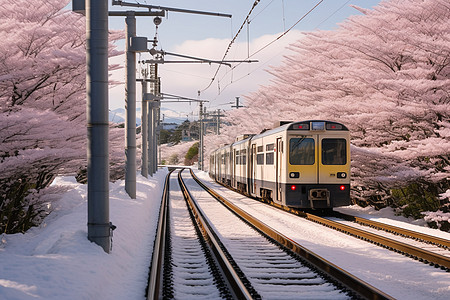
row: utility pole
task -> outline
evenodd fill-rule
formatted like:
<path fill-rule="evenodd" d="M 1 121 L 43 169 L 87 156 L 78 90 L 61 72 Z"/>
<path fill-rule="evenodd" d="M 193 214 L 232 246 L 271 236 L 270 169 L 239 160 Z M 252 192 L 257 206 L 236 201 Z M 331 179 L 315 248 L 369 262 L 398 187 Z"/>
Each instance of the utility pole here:
<path fill-rule="evenodd" d="M 144 98 L 148 105 L 148 161 L 148 172 L 151 176 L 157 171 L 158 159 L 157 135 L 159 134 L 158 128 L 159 121 L 158 120 L 158 112 L 160 108 L 160 81 L 157 75 L 157 64 L 152 64 L 149 66 L 150 72 L 150 78 L 146 80 L 150 83 L 150 92 L 144 94 Z"/>
<path fill-rule="evenodd" d="M 204 135 L 203 128 L 203 102 L 200 102 L 199 115 L 199 157 L 198 166 L 199 170 L 203 170 L 203 133 Z"/>
<path fill-rule="evenodd" d="M 218 136 L 220 133 L 220 115 L 221 117 L 220 113 L 220 109 L 218 109 L 217 112 L 217 128 L 216 126 L 217 130 L 216 133 Z"/>
<path fill-rule="evenodd" d="M 240 105 L 239 104 L 239 97 L 236 97 L 236 105 L 230 107 L 232 107 L 238 109 L 241 107 L 245 107 Z"/>
<path fill-rule="evenodd" d="M 148 72 L 147 68 L 142 70 L 143 75 L 143 79 L 138 79 L 142 84 L 142 108 L 141 125 L 142 149 L 141 159 L 142 157 L 141 170 L 141 175 L 147 178 L 148 176 L 148 148 L 147 144 L 148 124 L 148 115 L 147 111 L 148 105 L 145 95 L 147 92 L 147 80 Z"/>
<path fill-rule="evenodd" d="M 108 1 L 80 0 L 73 0 L 73 11 L 86 15 L 86 40 L 87 44 L 86 53 L 87 70 L 86 79 L 87 135 L 87 169 L 88 185 L 87 189 L 88 211 L 88 239 L 102 247 L 107 254 L 111 251 L 111 240 L 113 227 L 109 220 L 109 164 L 108 141 L 109 130 L 108 113 Z"/>
<path fill-rule="evenodd" d="M 217 110 L 216 110 L 214 114 L 209 113 L 208 116 L 212 118 L 215 118 L 216 126 L 216 130 L 215 128 L 216 135 L 219 135 L 220 133 L 220 117 L 224 117 L 226 115 L 221 114 L 221 110 L 219 109 Z"/>
<path fill-rule="evenodd" d="M 154 132 L 154 105 L 155 97 L 152 93 L 148 93 L 144 96 L 146 97 L 146 101 L 148 104 L 148 172 L 152 177 L 154 173 L 154 157 L 153 159 L 154 151 L 154 138 L 153 140 Z"/>
<path fill-rule="evenodd" d="M 132 48 L 132 38 L 136 36 L 136 19 L 133 11 L 128 11 L 125 22 L 126 22 L 126 71 L 127 72 L 126 79 L 126 96 L 125 103 L 126 109 L 125 138 L 126 142 L 125 147 L 126 167 L 125 176 L 125 190 L 132 199 L 136 199 L 136 55 Z"/>
<path fill-rule="evenodd" d="M 151 93 L 155 96 L 153 101 L 152 112 L 152 118 L 153 122 L 152 129 L 152 157 L 153 161 L 152 166 L 152 174 L 157 173 L 158 163 L 158 153 L 159 153 L 158 149 L 159 123 L 160 99 L 160 81 L 158 77 L 158 64 L 151 64 L 150 67 L 151 91 Z"/>

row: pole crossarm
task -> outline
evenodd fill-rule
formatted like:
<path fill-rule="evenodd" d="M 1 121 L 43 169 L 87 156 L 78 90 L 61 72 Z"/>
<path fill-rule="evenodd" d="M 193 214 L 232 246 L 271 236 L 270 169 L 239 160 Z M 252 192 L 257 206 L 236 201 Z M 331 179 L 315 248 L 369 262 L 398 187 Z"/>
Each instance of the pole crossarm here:
<path fill-rule="evenodd" d="M 163 11 L 151 11 L 147 12 L 143 11 L 134 11 L 132 12 L 134 16 L 148 16 L 161 17 L 165 17 L 165 12 Z M 129 12 L 125 11 L 109 11 L 108 14 L 110 16 L 116 16 L 114 17 L 121 16 L 125 16 L 129 15 Z"/>
<path fill-rule="evenodd" d="M 165 99 L 173 99 L 186 100 L 192 102 L 202 102 L 200 103 L 206 102 L 210 102 L 207 100 L 202 100 L 190 98 L 176 95 L 164 93 L 161 93 L 162 97 L 160 98 Z"/>
<path fill-rule="evenodd" d="M 161 50 L 157 50 L 153 48 L 149 50 L 149 51 L 152 56 L 154 56 L 158 54 L 162 55 L 162 59 L 146 60 L 142 62 L 147 63 L 157 63 L 161 64 L 168 63 L 205 63 L 212 64 L 210 63 L 222 64 L 226 65 L 231 68 L 231 63 L 249 63 L 258 62 L 258 60 L 219 60 L 213 60 L 185 55 L 168 52 Z M 191 59 L 194 61 L 165 61 L 163 57 L 166 55 L 169 55 L 184 58 Z"/>
<path fill-rule="evenodd" d="M 141 79 L 143 78 L 136 79 L 137 82 L 158 82 L 158 81 L 157 79 L 145 78 Z"/>
<path fill-rule="evenodd" d="M 168 11 L 185 13 L 198 14 L 205 15 L 222 17 L 226 17 L 231 18 L 232 16 L 231 14 L 227 14 L 221 13 L 211 12 L 192 10 L 176 8 L 159 6 L 150 5 L 146 4 L 134 3 L 127 2 L 119 0 L 112 0 L 112 5 L 116 5 L 133 7 L 146 8 L 150 10 L 153 9 L 164 11 Z"/>

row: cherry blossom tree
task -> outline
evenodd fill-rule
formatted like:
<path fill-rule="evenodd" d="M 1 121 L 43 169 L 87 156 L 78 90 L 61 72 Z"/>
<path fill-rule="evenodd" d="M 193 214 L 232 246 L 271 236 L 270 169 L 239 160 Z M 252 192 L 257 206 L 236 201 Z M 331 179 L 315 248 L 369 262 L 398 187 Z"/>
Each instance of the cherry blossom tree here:
<path fill-rule="evenodd" d="M 390 204 L 392 200 L 391 190 L 404 187 L 411 183 L 419 183 L 424 191 L 431 185 L 437 186 L 438 193 L 444 193 L 449 187 L 448 179 L 450 171 L 450 109 L 450 4 L 445 0 L 393 0 L 382 2 L 371 10 L 354 7 L 364 14 L 351 17 L 333 31 L 316 31 L 306 33 L 289 47 L 290 54 L 285 56 L 284 64 L 269 71 L 273 76 L 271 84 L 246 97 L 246 108 L 228 112 L 228 119 L 233 125 L 225 129 L 221 137 L 208 137 L 206 144 L 209 151 L 222 143 L 231 141 L 238 133 L 259 133 L 262 129 L 273 127 L 274 121 L 283 120 L 329 119 L 342 122 L 350 128 L 352 136 L 352 154 L 353 198 L 360 202 L 378 202 L 382 205 Z"/>
<path fill-rule="evenodd" d="M 24 230 L 35 222 L 42 214 L 47 213 L 48 204 L 43 189 L 49 185 L 57 174 L 74 174 L 86 165 L 86 105 L 85 94 L 86 58 L 85 17 L 63 9 L 70 1 L 47 0 L 30 1 L 16 0 L 0 2 L 0 40 L 0 130 L 0 232 L 11 232 Z M 112 43 L 123 35 L 113 31 L 110 35 L 110 56 L 119 54 Z M 118 66 L 110 66 L 111 71 Z M 27 221 L 23 220 L 26 215 Z"/>

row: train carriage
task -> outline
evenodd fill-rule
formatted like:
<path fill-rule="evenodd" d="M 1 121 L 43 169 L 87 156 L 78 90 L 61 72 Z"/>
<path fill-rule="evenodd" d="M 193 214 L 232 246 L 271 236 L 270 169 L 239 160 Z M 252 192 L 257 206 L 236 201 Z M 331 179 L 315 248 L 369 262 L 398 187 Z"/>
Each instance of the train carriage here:
<path fill-rule="evenodd" d="M 254 136 L 248 136 L 237 141 L 229 146 L 231 156 L 220 169 L 226 168 L 226 175 L 220 175 L 229 178 L 229 182 L 222 182 L 240 191 L 256 197 L 275 202 L 285 206 L 300 208 L 326 209 L 350 204 L 350 137 L 348 129 L 342 124 L 330 121 L 312 120 L 313 121 L 292 122 Z M 210 169 L 211 176 L 217 180 L 215 173 L 219 167 L 214 167 Z M 212 157 L 218 154 L 220 149 L 213 152 Z"/>

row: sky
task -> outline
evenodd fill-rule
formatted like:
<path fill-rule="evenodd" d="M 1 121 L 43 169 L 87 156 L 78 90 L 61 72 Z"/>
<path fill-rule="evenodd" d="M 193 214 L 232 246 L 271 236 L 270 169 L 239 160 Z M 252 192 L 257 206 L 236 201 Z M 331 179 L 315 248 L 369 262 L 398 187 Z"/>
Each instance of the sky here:
<path fill-rule="evenodd" d="M 176 95 L 189 98 L 208 101 L 204 104 L 208 111 L 232 109 L 231 105 L 235 104 L 236 97 L 240 97 L 240 104 L 245 106 L 245 96 L 256 91 L 260 86 L 270 84 L 270 76 L 266 70 L 281 63 L 283 56 L 290 53 L 284 48 L 302 37 L 301 32 L 316 30 L 332 30 L 337 28 L 341 22 L 351 15 L 360 14 L 352 5 L 371 9 L 378 4 L 380 0 L 262 0 L 254 8 L 249 18 L 250 22 L 245 24 L 228 51 L 225 60 L 244 60 L 248 58 L 259 61 L 252 63 L 233 63 L 231 68 L 224 65 L 200 63 L 173 64 L 167 63 L 159 65 L 159 74 L 163 93 Z M 178 54 L 221 61 L 231 41 L 236 35 L 254 4 L 254 0 L 231 0 L 227 1 L 209 0 L 198 0 L 190 1 L 172 0 L 160 1 L 140 0 L 141 4 L 178 8 L 219 13 L 231 14 L 233 18 L 174 12 L 169 12 L 157 29 L 153 22 L 153 17 L 137 17 L 137 36 L 144 36 L 151 40 L 156 34 L 158 42 L 156 49 Z M 177 103 L 165 102 L 162 106 L 178 112 L 179 117 L 198 118 L 198 103 Z M 110 89 L 110 109 L 124 108 L 125 89 L 123 84 Z M 125 30 L 125 17 L 110 17 L 109 29 Z M 124 70 L 113 72 L 112 78 L 124 82 Z M 132 7 L 110 6 L 110 10 L 147 10 Z M 137 61 L 151 59 L 150 53 L 136 54 Z M 140 97 L 141 89 L 139 83 L 136 90 L 137 106 L 140 107 Z M 124 64 L 125 56 L 114 58 L 109 62 Z M 179 60 L 178 57 L 166 55 L 165 61 Z M 124 49 L 124 41 L 118 43 L 119 49 Z M 288 33 L 274 42 L 278 37 L 289 29 Z M 139 1 L 128 0 L 127 3 L 136 3 Z"/>

